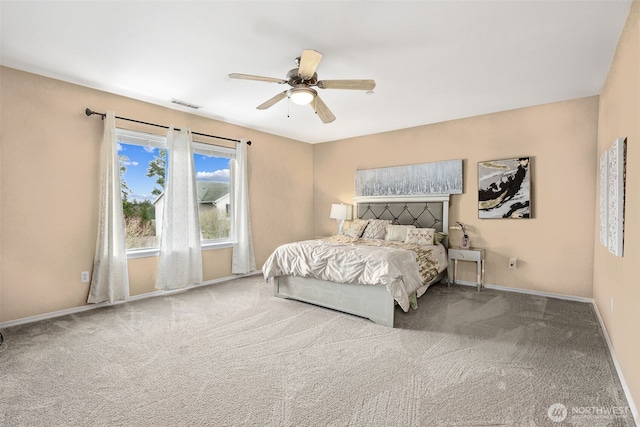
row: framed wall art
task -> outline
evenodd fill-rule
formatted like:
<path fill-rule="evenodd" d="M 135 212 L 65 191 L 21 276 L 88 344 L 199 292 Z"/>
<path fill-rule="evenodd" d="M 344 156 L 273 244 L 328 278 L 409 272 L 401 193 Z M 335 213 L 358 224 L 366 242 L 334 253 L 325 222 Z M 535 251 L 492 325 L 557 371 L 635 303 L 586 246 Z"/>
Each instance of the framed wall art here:
<path fill-rule="evenodd" d="M 447 194 L 462 194 L 462 159 L 403 166 L 389 167 L 355 171 L 355 193 L 357 197 L 368 196 L 424 195 Z"/>
<path fill-rule="evenodd" d="M 611 146 L 601 155 L 599 164 L 600 202 L 600 242 L 614 255 L 622 257 L 624 245 L 624 217 L 625 195 L 626 153 L 626 138 L 617 138 Z"/>
<path fill-rule="evenodd" d="M 531 157 L 519 157 L 510 159 L 497 160 L 478 162 L 478 198 L 479 218 L 483 219 L 500 218 L 511 218 L 518 219 L 531 217 Z"/>

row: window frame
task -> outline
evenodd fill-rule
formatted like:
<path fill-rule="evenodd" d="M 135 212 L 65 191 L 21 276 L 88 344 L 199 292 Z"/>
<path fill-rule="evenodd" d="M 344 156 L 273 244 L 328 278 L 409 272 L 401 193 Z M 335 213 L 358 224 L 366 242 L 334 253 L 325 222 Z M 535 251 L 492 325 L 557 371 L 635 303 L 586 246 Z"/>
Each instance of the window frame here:
<path fill-rule="evenodd" d="M 235 232 L 234 213 L 233 208 L 235 195 L 233 189 L 235 186 L 232 162 L 236 159 L 236 149 L 228 147 L 218 146 L 197 141 L 193 141 L 193 155 L 197 154 L 210 156 L 230 158 L 229 167 L 230 171 L 229 184 L 229 214 L 230 222 L 229 237 L 224 239 L 215 239 L 201 240 L 201 247 L 203 250 L 220 248 L 225 247 L 231 247 L 235 242 Z"/>
<path fill-rule="evenodd" d="M 200 154 L 208 156 L 230 158 L 230 177 L 229 182 L 230 196 L 230 224 L 229 237 L 222 239 L 213 239 L 201 240 L 201 250 L 208 250 L 226 248 L 232 247 L 236 243 L 235 234 L 235 228 L 233 207 L 235 194 L 232 189 L 235 187 L 232 164 L 236 157 L 236 148 L 215 145 L 193 140 L 193 147 L 192 155 Z M 120 142 L 131 145 L 150 146 L 161 149 L 165 149 L 169 153 L 166 142 L 166 136 L 137 131 L 121 128 L 116 128 L 116 137 L 118 144 Z M 159 246 L 152 248 L 126 249 L 127 259 L 134 259 L 159 256 L 160 252 Z"/>

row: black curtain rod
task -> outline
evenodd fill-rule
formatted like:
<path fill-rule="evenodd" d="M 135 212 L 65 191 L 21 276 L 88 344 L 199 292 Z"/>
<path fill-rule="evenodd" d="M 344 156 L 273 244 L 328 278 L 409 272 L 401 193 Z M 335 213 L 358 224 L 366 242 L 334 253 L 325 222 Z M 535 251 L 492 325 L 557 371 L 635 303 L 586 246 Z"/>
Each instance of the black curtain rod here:
<path fill-rule="evenodd" d="M 169 127 L 167 126 L 146 122 L 128 118 L 123 117 L 115 116 L 116 119 L 119 119 L 133 122 L 162 128 L 169 129 Z M 223 137 L 207 134 L 195 132 L 190 132 L 195 135 L 203 136 L 213 138 L 230 141 L 237 142 L 241 142 L 240 140 Z M 106 115 L 105 113 L 101 113 L 93 111 L 87 107 L 84 113 L 88 116 L 95 115 L 99 115 L 103 120 Z M 247 145 L 251 146 L 251 141 L 247 141 Z M 180 128 L 174 128 L 175 130 L 180 131 Z"/>

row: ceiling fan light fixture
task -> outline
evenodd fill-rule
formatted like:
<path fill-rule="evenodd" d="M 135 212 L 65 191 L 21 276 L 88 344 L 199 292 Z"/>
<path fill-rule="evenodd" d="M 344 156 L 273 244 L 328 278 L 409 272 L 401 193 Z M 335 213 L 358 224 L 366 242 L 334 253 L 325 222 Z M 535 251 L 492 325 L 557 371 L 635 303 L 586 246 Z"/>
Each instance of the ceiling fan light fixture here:
<path fill-rule="evenodd" d="M 316 91 L 310 88 L 306 87 L 297 87 L 289 90 L 288 95 L 292 102 L 299 105 L 306 105 L 312 102 L 315 97 L 318 93 Z"/>

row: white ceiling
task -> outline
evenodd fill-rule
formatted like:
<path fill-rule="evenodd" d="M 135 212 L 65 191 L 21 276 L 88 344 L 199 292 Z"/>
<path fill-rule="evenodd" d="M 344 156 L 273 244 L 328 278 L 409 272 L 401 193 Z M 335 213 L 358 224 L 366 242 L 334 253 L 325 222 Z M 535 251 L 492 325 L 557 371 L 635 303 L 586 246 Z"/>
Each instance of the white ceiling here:
<path fill-rule="evenodd" d="M 204 107 L 194 113 L 298 140 L 315 143 L 393 130 L 551 102 L 599 94 L 630 7 L 631 0 L 571 1 L 486 1 L 198 1 L 1 1 L 1 65 L 15 68 L 178 109 L 170 100 L 175 98 Z M 228 74 L 233 72 L 283 78 L 303 49 L 315 49 L 325 54 L 317 71 L 319 79 L 375 79 L 377 86 L 373 94 L 357 91 L 318 89 L 319 94 L 338 119 L 324 125 L 309 106 L 292 105 L 286 98 L 264 112 L 254 108 L 287 87 L 272 83 L 229 79 Z M 115 112 L 126 117 L 126 111 Z"/>

